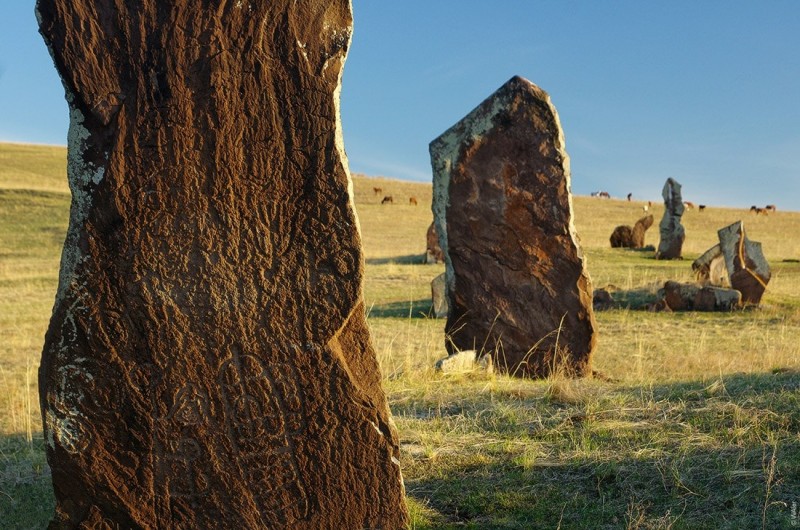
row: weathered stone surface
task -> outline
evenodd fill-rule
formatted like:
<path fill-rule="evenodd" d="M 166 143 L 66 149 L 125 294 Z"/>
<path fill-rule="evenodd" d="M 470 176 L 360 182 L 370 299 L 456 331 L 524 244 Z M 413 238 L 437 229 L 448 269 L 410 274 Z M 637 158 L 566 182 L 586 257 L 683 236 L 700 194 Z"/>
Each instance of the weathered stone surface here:
<path fill-rule="evenodd" d="M 718 231 L 721 251 L 723 255 L 731 286 L 742 293 L 742 303 L 755 305 L 759 304 L 771 276 L 770 267 L 764 256 L 760 243 L 751 241 L 746 236 L 743 222 L 738 221 Z"/>
<path fill-rule="evenodd" d="M 431 281 L 432 303 L 432 307 L 433 313 L 436 318 L 447 318 L 449 311 L 445 288 L 445 272 L 436 277 Z"/>
<path fill-rule="evenodd" d="M 738 290 L 709 286 L 702 286 L 681 283 L 674 281 L 667 281 L 664 286 L 664 301 L 669 308 L 674 311 L 690 310 L 699 311 L 728 311 L 738 306 L 741 300 L 741 295 Z"/>
<path fill-rule="evenodd" d="M 665 211 L 659 226 L 660 234 L 660 239 L 656 255 L 656 259 L 679 259 L 682 255 L 682 248 L 685 238 L 685 230 L 681 223 L 681 217 L 684 211 L 684 205 L 681 194 L 681 185 L 672 178 L 668 178 L 662 191 L 665 207 Z"/>
<path fill-rule="evenodd" d="M 647 215 L 647 216 L 640 218 L 635 224 L 633 228 L 633 248 L 643 248 L 645 245 L 645 236 L 648 229 L 653 225 L 654 219 L 653 215 Z"/>
<path fill-rule="evenodd" d="M 719 243 L 709 249 L 692 263 L 692 269 L 698 282 L 709 285 L 724 286 L 729 286 L 729 282 L 724 258 Z"/>
<path fill-rule="evenodd" d="M 596 341 L 591 284 L 574 229 L 568 158 L 558 117 L 548 95 L 529 81 L 516 76 L 430 145 L 434 177 L 434 220 L 446 262 L 446 289 L 450 311 L 446 326 L 448 352 L 477 349 L 480 354 L 492 352 L 497 369 L 522 376 L 547 376 L 556 365 L 561 371 L 578 375 L 589 375 L 591 354 Z"/>
<path fill-rule="evenodd" d="M 438 234 L 436 230 L 435 223 L 432 222 L 427 231 L 426 238 L 426 263 L 431 264 L 444 263 L 444 257 L 439 242 Z"/>
<path fill-rule="evenodd" d="M 363 262 L 339 120 L 338 90 L 353 23 L 349 0 L 197 3 L 184 1 L 97 2 L 86 0 L 38 0 L 40 27 L 64 84 L 70 111 L 68 173 L 73 200 L 54 310 L 43 353 L 39 377 L 45 437 L 57 504 L 51 528 L 404 528 L 407 522 L 397 444 L 366 324 L 361 287 Z"/>
<path fill-rule="evenodd" d="M 620 225 L 615 228 L 610 237 L 610 244 L 612 248 L 634 248 L 633 237 L 633 228 L 628 225 Z"/>
<path fill-rule="evenodd" d="M 638 220 L 633 228 L 627 225 L 621 225 L 615 228 L 610 238 L 610 243 L 612 248 L 640 248 L 644 247 L 646 231 L 653 225 L 653 215 L 648 215 Z"/>

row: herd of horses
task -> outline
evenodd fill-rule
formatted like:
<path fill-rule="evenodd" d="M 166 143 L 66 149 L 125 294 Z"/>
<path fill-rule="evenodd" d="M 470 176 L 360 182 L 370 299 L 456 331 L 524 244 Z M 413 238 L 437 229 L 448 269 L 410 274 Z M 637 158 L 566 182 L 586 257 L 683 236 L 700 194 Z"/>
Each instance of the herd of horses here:
<path fill-rule="evenodd" d="M 778 210 L 774 204 L 769 204 L 762 208 L 755 205 L 750 207 L 750 211 L 758 215 L 768 215 L 769 211 L 774 212 Z M 611 195 L 605 191 L 596 191 L 590 193 L 591 197 L 602 198 L 606 198 L 610 199 Z M 692 210 L 695 208 L 695 204 L 690 201 L 684 201 L 684 206 L 686 210 Z M 652 207 L 652 201 L 648 201 L 642 208 L 645 213 Z M 700 211 L 704 211 L 708 206 L 704 204 L 699 204 L 696 208 Z M 626 197 L 628 202 L 632 201 L 633 193 L 628 193 Z"/>
<path fill-rule="evenodd" d="M 390 204 L 394 204 L 394 199 L 392 195 L 385 195 L 381 201 L 381 205 Z M 418 198 L 412 195 L 409 199 L 409 204 L 414 206 L 418 206 Z M 373 191 L 375 196 L 379 196 L 383 193 L 383 189 L 379 187 L 373 187 Z"/>

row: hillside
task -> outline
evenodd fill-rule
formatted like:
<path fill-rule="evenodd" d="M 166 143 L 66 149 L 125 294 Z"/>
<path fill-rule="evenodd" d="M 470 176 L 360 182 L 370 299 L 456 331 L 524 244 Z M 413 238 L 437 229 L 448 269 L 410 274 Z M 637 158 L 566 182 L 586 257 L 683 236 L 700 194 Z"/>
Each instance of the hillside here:
<path fill-rule="evenodd" d="M 652 313 L 626 308 L 597 313 L 600 337 L 593 363 L 604 379 L 523 381 L 478 372 L 446 377 L 432 371 L 433 362 L 444 355 L 444 321 L 426 318 L 430 305 L 430 280 L 443 270 L 443 265 L 424 265 L 425 232 L 431 221 L 431 185 L 355 175 L 353 181 L 366 261 L 365 295 L 372 333 L 402 445 L 402 464 L 416 528 L 780 528 L 791 525 L 791 503 L 800 499 L 800 263 L 792 262 L 800 257 L 800 213 L 779 211 L 766 217 L 713 205 L 684 214 L 687 237 L 684 261 L 658 262 L 648 253 L 609 248 L 608 237 L 617 224 L 633 224 L 642 214 L 643 203 L 575 196 L 575 222 L 595 286 L 613 286 L 615 298 L 635 307 L 652 298 L 666 279 L 690 280 L 690 261 L 716 242 L 716 229 L 743 218 L 750 238 L 761 242 L 774 272 L 761 309 L 728 313 Z M 41 433 L 36 372 L 53 301 L 69 206 L 64 148 L 0 144 L 0 401 L 0 520 L 4 528 L 40 528 L 48 522 L 53 504 Z M 657 245 L 661 205 L 652 206 L 656 224 L 647 234 L 647 244 Z M 395 198 L 392 204 L 380 204 L 386 194 Z"/>

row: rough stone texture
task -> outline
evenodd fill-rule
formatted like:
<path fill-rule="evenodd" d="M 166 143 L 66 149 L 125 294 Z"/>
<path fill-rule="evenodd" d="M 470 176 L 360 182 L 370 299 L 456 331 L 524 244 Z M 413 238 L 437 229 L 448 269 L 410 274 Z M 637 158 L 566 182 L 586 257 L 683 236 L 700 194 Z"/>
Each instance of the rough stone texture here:
<path fill-rule="evenodd" d="M 699 311 L 729 311 L 740 305 L 741 295 L 738 290 L 707 286 L 700 286 L 692 284 L 685 284 L 674 281 L 667 281 L 664 286 L 664 300 L 669 308 L 674 311 L 690 310 Z"/>
<path fill-rule="evenodd" d="M 427 231 L 426 238 L 426 263 L 431 264 L 444 263 L 444 256 L 441 247 L 440 247 L 438 234 L 436 230 L 435 223 L 431 223 Z"/>
<path fill-rule="evenodd" d="M 684 205 L 681 194 L 681 185 L 672 178 L 668 178 L 662 191 L 665 207 L 665 211 L 659 226 L 660 234 L 660 239 L 656 255 L 656 259 L 678 259 L 682 257 L 682 248 L 685 238 L 685 231 L 680 221 L 684 211 Z"/>
<path fill-rule="evenodd" d="M 621 225 L 615 228 L 610 237 L 610 243 L 612 248 L 640 248 L 644 247 L 646 231 L 653 225 L 653 215 L 648 215 L 638 220 L 633 227 L 626 225 Z"/>
<path fill-rule="evenodd" d="M 70 113 L 68 168 L 72 206 L 57 295 L 38 376 L 45 438 L 57 504 L 51 528 L 404 528 L 407 521 L 397 443 L 366 324 L 361 290 L 363 262 L 339 120 L 338 91 L 353 21 L 349 0 L 197 3 L 143 1 L 134 3 L 80 0 L 39 0 L 36 13 L 66 90 Z"/>
<path fill-rule="evenodd" d="M 718 231 L 721 251 L 723 255 L 731 286 L 742 293 L 742 303 L 755 305 L 759 304 L 771 276 L 770 267 L 764 256 L 760 243 L 751 241 L 746 236 L 742 221 L 738 221 Z"/>
<path fill-rule="evenodd" d="M 633 228 L 628 225 L 620 225 L 615 228 L 610 237 L 610 246 L 613 248 L 634 248 L 633 237 Z"/>
<path fill-rule="evenodd" d="M 647 230 L 654 224 L 654 218 L 651 214 L 641 218 L 635 223 L 633 230 L 633 248 L 643 248 L 645 245 L 645 237 Z"/>
<path fill-rule="evenodd" d="M 724 258 L 719 243 L 708 250 L 692 263 L 692 270 L 694 271 L 696 280 L 701 283 L 709 285 L 721 286 L 725 287 L 730 286 Z"/>
<path fill-rule="evenodd" d="M 528 81 L 516 76 L 430 145 L 434 178 L 434 211 L 436 227 L 445 259 L 446 288 L 450 311 L 446 326 L 448 352 L 476 349 L 480 355 L 492 352 L 497 369 L 520 376 L 539 377 L 548 375 L 555 365 L 563 372 L 579 375 L 589 375 L 591 354 L 596 341 L 591 284 L 573 225 L 569 164 L 559 119 L 547 93 Z"/>
<path fill-rule="evenodd" d="M 448 303 L 445 291 L 445 274 L 443 273 L 436 277 L 431 281 L 432 303 L 432 308 L 435 318 L 447 318 L 449 312 Z"/>

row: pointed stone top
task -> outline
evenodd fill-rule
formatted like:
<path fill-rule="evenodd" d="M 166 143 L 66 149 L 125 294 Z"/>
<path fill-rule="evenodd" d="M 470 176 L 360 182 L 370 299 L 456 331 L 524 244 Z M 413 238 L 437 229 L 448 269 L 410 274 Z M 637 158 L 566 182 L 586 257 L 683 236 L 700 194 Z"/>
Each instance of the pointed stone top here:
<path fill-rule="evenodd" d="M 495 118 L 502 114 L 501 110 L 507 107 L 515 98 L 523 98 L 538 101 L 550 108 L 553 114 L 557 116 L 555 108 L 552 104 L 548 93 L 532 82 L 516 74 L 463 118 L 430 143 L 432 153 L 435 145 L 448 143 L 448 138 L 455 132 L 469 131 L 473 136 L 480 136 L 495 124 Z"/>

